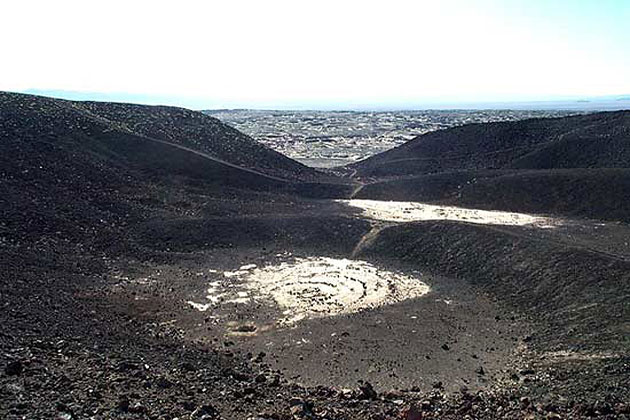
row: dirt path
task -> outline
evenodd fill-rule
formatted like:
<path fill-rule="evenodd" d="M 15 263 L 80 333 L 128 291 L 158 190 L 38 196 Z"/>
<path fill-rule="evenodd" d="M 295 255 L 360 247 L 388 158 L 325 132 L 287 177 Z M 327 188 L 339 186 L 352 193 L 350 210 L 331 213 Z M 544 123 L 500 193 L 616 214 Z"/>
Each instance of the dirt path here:
<path fill-rule="evenodd" d="M 363 189 L 366 184 L 361 183 L 354 188 L 349 197 L 349 199 L 355 198 L 357 194 Z"/>
<path fill-rule="evenodd" d="M 254 169 L 249 168 L 237 165 L 212 156 L 208 154 L 191 148 L 166 141 L 146 136 L 135 131 L 124 124 L 117 123 L 97 115 L 83 108 L 79 107 L 75 104 L 72 104 L 71 107 L 78 112 L 88 117 L 96 120 L 103 124 L 115 127 L 115 129 L 128 132 L 129 134 L 148 141 L 165 145 L 182 150 L 223 165 L 257 175 L 269 179 L 286 183 L 290 182 L 285 179 L 263 173 Z"/>
<path fill-rule="evenodd" d="M 375 223 L 367 233 L 363 235 L 353 250 L 350 257 L 353 259 L 357 257 L 361 251 L 372 243 L 377 238 L 381 231 L 392 225 L 392 224 Z"/>

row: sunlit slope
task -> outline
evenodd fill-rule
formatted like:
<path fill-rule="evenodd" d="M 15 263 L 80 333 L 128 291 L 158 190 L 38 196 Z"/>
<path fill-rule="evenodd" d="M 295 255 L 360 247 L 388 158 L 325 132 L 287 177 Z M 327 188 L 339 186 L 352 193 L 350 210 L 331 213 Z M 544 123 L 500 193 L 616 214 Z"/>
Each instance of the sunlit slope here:
<path fill-rule="evenodd" d="M 473 124 L 424 134 L 396 148 L 351 165 L 357 175 L 365 177 L 382 177 L 425 174 L 457 170 L 488 169 L 541 169 L 564 168 L 617 168 L 630 166 L 630 111 L 619 111 L 567 117 L 481 124 Z"/>
<path fill-rule="evenodd" d="M 534 213 L 544 213 L 612 220 L 630 221 L 630 207 L 627 203 L 630 196 L 630 111 L 618 111 L 559 118 L 470 125 L 422 135 L 397 148 L 372 157 L 353 166 L 353 173 L 364 184 L 353 198 L 431 202 L 479 208 Z"/>
<path fill-rule="evenodd" d="M 174 108 L 102 103 L 81 103 L 21 94 L 0 93 L 0 158 L 2 198 L 6 204 L 0 207 L 5 237 L 18 240 L 29 237 L 33 240 L 47 233 L 58 234 L 66 239 L 92 237 L 104 240 L 107 231 L 113 235 L 126 225 L 164 211 L 173 211 L 179 214 L 194 214 L 202 204 L 224 199 L 255 200 L 261 195 L 293 196 L 344 195 L 344 185 L 318 183 L 320 174 L 265 147 L 214 119 L 195 112 Z"/>

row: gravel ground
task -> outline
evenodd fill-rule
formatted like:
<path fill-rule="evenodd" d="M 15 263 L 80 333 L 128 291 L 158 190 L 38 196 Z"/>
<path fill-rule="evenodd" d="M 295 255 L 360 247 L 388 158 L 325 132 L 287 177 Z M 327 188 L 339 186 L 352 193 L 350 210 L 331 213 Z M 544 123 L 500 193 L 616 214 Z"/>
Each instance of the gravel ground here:
<path fill-rule="evenodd" d="M 595 233 L 596 223 L 567 223 L 553 231 L 525 226 L 489 226 L 450 221 L 426 221 L 381 226 L 378 230 L 360 212 L 332 199 L 348 196 L 357 187 L 305 169 L 221 126 L 219 122 L 175 109 L 89 105 L 2 93 L 0 97 L 0 187 L 0 409 L 1 419 L 296 419 L 629 418 L 628 302 L 629 266 L 623 238 L 627 225 L 604 226 Z M 295 259 L 356 259 L 385 272 L 422 280 L 430 292 L 384 305 L 282 324 L 283 308 L 269 302 L 230 303 L 201 312 L 186 302 L 206 298 L 210 284 L 250 264 L 262 267 L 288 261 L 287 252 Z M 185 136 L 212 131 L 220 160 L 189 151 Z M 242 170 L 238 146 L 245 145 L 261 157 L 261 166 Z M 146 117 L 153 125 L 131 124 Z"/>

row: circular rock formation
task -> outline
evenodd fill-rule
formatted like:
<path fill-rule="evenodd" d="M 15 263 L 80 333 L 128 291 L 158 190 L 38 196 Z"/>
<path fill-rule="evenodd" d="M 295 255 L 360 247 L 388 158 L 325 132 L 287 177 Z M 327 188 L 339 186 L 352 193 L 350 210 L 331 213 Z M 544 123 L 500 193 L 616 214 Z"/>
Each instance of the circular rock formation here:
<path fill-rule="evenodd" d="M 300 319 L 334 315 L 354 312 L 364 309 L 377 307 L 424 295 L 429 291 L 429 287 L 417 278 L 380 269 L 369 263 L 364 261 L 323 257 L 296 258 L 277 265 L 271 265 L 244 272 L 238 276 L 256 299 L 270 299 L 283 310 L 286 317 L 283 322 L 294 322 Z"/>

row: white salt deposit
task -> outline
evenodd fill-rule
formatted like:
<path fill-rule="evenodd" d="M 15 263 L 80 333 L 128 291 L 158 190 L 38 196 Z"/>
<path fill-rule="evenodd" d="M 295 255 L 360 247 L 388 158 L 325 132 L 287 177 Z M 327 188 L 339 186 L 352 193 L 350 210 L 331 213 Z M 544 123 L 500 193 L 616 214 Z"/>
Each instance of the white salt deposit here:
<path fill-rule="evenodd" d="M 193 307 L 193 308 L 203 312 L 207 311 L 212 305 L 213 304 L 202 304 L 191 301 L 187 301 L 186 303 Z"/>
<path fill-rule="evenodd" d="M 283 316 L 278 323 L 292 323 L 302 319 L 345 314 L 398 302 L 422 296 L 429 291 L 429 287 L 418 278 L 381 269 L 365 261 L 322 257 L 295 257 L 278 264 L 259 267 L 252 264 L 233 272 L 224 272 L 226 282 L 213 282 L 208 290 L 207 303 L 186 302 L 191 306 L 201 311 L 224 304 L 247 304 L 253 301 L 270 304 L 280 310 Z"/>
<path fill-rule="evenodd" d="M 336 200 L 352 207 L 363 209 L 362 215 L 367 218 L 375 220 L 394 222 L 407 222 L 437 220 L 449 220 L 480 224 L 501 225 L 531 225 L 542 228 L 549 228 L 559 224 L 558 220 L 520 213 L 497 211 L 492 211 L 426 204 L 415 202 L 385 201 L 357 199 L 350 200 Z"/>
<path fill-rule="evenodd" d="M 250 271 L 242 277 L 243 285 L 247 288 L 259 299 L 271 300 L 287 314 L 286 322 L 294 322 L 301 319 L 350 313 L 421 296 L 428 292 L 429 287 L 418 279 L 401 274 L 379 269 L 368 262 L 363 261 L 322 257 L 299 258 L 276 265 L 270 265 Z"/>

